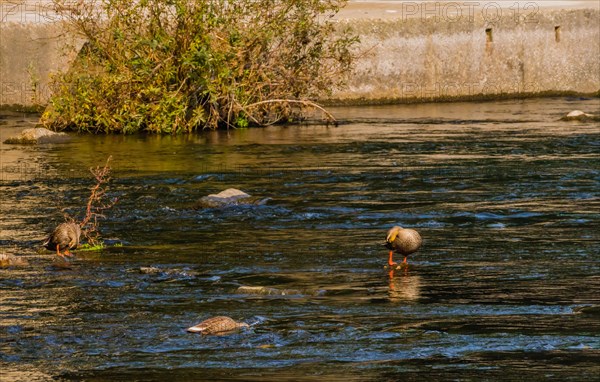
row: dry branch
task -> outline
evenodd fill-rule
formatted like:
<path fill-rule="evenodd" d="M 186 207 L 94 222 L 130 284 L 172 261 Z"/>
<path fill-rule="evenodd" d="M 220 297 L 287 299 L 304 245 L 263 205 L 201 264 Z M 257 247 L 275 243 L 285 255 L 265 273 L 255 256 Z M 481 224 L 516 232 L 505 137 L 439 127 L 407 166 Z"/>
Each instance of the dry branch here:
<path fill-rule="evenodd" d="M 245 111 L 254 107 L 269 104 L 278 104 L 286 106 L 289 106 L 289 104 L 297 104 L 302 106 L 316 109 L 322 112 L 325 116 L 328 123 L 332 123 L 337 125 L 337 121 L 333 115 L 328 111 L 317 103 L 307 100 L 280 99 L 271 99 L 253 103 L 245 106 Z"/>
<path fill-rule="evenodd" d="M 90 190 L 90 195 L 87 203 L 85 216 L 79 224 L 82 229 L 84 235 L 90 244 L 95 245 L 99 238 L 99 233 L 98 229 L 99 225 L 98 218 L 104 218 L 103 211 L 112 208 L 117 201 L 117 198 L 107 201 L 106 199 L 107 185 L 110 180 L 111 167 L 109 166 L 112 156 L 109 156 L 105 164 L 102 168 L 99 166 L 89 169 L 96 182 L 94 186 Z"/>

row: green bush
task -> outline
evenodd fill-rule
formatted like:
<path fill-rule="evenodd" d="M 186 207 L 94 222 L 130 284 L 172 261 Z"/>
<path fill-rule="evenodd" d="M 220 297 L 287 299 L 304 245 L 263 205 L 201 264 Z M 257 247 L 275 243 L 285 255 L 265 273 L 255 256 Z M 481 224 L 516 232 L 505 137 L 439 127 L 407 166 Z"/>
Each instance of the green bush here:
<path fill-rule="evenodd" d="M 283 122 L 301 117 L 305 106 L 318 106 L 309 101 L 324 95 L 342 84 L 353 63 L 352 50 L 358 40 L 349 30 L 338 28 L 331 19 L 346 2 L 339 0 L 136 0 L 99 0 L 74 3 L 69 0 L 58 0 L 54 3 L 74 32 L 82 35 L 87 42 L 70 70 L 55 77 L 49 106 L 42 117 L 43 124 L 56 130 L 68 129 L 87 132 L 128 133 L 143 131 L 162 133 L 190 132 L 197 129 L 225 127 L 242 127 Z"/>

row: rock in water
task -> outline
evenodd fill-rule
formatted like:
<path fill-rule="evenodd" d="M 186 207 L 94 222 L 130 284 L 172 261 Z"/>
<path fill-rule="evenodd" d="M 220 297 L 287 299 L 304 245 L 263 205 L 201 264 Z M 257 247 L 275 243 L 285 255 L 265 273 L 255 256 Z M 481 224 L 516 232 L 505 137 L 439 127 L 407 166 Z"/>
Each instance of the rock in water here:
<path fill-rule="evenodd" d="M 250 195 L 238 189 L 233 188 L 229 188 L 217 194 L 211 194 L 207 196 L 209 197 L 222 199 L 237 200 L 242 199 L 250 197 Z"/>
<path fill-rule="evenodd" d="M 9 138 L 4 141 L 5 144 L 34 144 L 55 143 L 59 143 L 66 142 L 69 138 L 68 134 L 62 133 L 57 133 L 52 131 L 45 128 L 30 128 L 22 131 L 19 135 Z"/>
<path fill-rule="evenodd" d="M 267 295 L 278 295 L 282 296 L 291 295 L 301 295 L 302 291 L 295 289 L 280 289 L 271 287 L 257 286 L 240 286 L 236 291 L 236 293 L 244 294 Z"/>
<path fill-rule="evenodd" d="M 226 316 L 216 316 L 203 321 L 196 325 L 187 329 L 188 332 L 207 334 L 207 335 L 216 334 L 223 334 L 234 331 L 242 327 L 249 327 L 249 325 L 243 322 L 237 322 L 231 318 Z"/>
<path fill-rule="evenodd" d="M 597 115 L 589 114 L 579 110 L 574 110 L 569 113 L 565 116 L 561 118 L 561 120 L 566 121 L 600 121 L 600 115 Z"/>
<path fill-rule="evenodd" d="M 138 269 L 140 273 L 150 275 L 152 280 L 156 282 L 164 282 L 175 281 L 185 279 L 190 279 L 194 278 L 198 276 L 198 272 L 192 270 L 186 269 L 176 268 L 172 269 L 166 268 L 160 268 L 151 266 L 149 267 L 141 267 Z"/>
<path fill-rule="evenodd" d="M 197 208 L 217 208 L 240 205 L 261 205 L 266 203 L 270 198 L 261 199 L 257 199 L 246 193 L 238 189 L 233 188 L 229 188 L 217 194 L 212 194 L 205 196 L 198 200 L 194 207 Z"/>
<path fill-rule="evenodd" d="M 575 110 L 567 114 L 567 117 L 576 118 L 576 117 L 580 117 L 585 115 L 587 114 L 582 111 L 578 110 Z"/>
<path fill-rule="evenodd" d="M 13 267 L 27 266 L 28 262 L 24 259 L 13 255 L 7 254 L 0 254 L 0 268 Z"/>
<path fill-rule="evenodd" d="M 145 274 L 158 274 L 163 272 L 162 270 L 156 267 L 140 267 L 139 269 L 140 273 Z"/>
<path fill-rule="evenodd" d="M 590 305 L 586 306 L 583 306 L 574 308 L 572 312 L 579 314 L 591 315 L 595 316 L 600 317 L 600 305 L 594 305 L 588 306 Z"/>

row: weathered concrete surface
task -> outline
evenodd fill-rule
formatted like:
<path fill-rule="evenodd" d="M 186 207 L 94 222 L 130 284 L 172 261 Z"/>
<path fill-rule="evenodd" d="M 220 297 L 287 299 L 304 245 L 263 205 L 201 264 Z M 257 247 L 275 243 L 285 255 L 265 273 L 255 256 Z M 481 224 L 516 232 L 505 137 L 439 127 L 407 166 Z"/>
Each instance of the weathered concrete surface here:
<path fill-rule="evenodd" d="M 339 12 L 337 17 L 341 19 L 373 19 L 394 20 L 420 17 L 425 18 L 435 17 L 449 21 L 459 15 L 466 16 L 480 14 L 484 15 L 491 19 L 498 12 L 525 17 L 529 17 L 542 10 L 596 9 L 600 11 L 600 3 L 596 0 L 485 0 L 468 1 L 410 0 L 385 1 L 366 0 L 349 0 L 347 6 Z"/>
<path fill-rule="evenodd" d="M 351 18 L 339 21 L 350 25 L 360 34 L 362 47 L 366 52 L 359 62 L 347 89 L 336 91 L 332 98 L 343 102 L 412 101 L 495 98 L 508 96 L 556 94 L 564 93 L 597 94 L 600 90 L 600 12 L 594 9 L 556 10 L 537 9 L 517 14 L 510 10 L 479 12 L 475 8 L 470 12 L 465 8 L 460 16 L 449 14 L 449 10 L 429 8 L 427 18 L 418 13 L 408 17 L 407 10 L 400 9 L 397 16 L 383 19 Z"/>
<path fill-rule="evenodd" d="M 82 46 L 82 41 L 67 36 L 62 23 L 38 23 L 0 22 L 0 105 L 19 105 L 28 106 L 45 105 L 51 93 L 50 82 L 52 74 L 61 71 L 67 70 L 76 56 L 76 51 Z"/>
<path fill-rule="evenodd" d="M 349 25 L 360 35 L 362 55 L 346 89 L 336 89 L 328 101 L 349 103 L 404 102 L 462 99 L 479 99 L 534 95 L 552 95 L 571 93 L 591 95 L 600 93 L 600 1 L 573 1 L 502 2 L 492 1 L 460 2 L 352 2 L 336 17 L 341 26 Z M 18 104 L 28 106 L 47 103 L 50 93 L 49 80 L 53 72 L 67 70 L 82 42 L 68 34 L 42 2 L 34 4 L 8 7 L 5 1 L 0 3 L 0 105 Z"/>

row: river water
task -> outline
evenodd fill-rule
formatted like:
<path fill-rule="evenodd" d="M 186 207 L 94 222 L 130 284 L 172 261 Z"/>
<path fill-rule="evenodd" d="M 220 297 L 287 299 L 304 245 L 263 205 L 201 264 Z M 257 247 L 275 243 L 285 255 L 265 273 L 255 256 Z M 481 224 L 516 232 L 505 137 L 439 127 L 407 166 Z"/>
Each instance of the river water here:
<path fill-rule="evenodd" d="M 201 133 L 189 136 L 74 136 L 69 143 L 35 146 L 0 145 L 1 183 L 0 252 L 26 257 L 28 267 L 0 269 L 0 380 L 216 380 L 466 380 L 591 380 L 600 373 L 600 139 L 599 122 L 563 122 L 558 119 L 573 109 L 599 112 L 600 99 L 562 99 L 369 107 L 332 109 L 342 122 L 338 127 L 317 124 Z M 110 195 L 120 200 L 100 224 L 108 246 L 101 252 L 78 251 L 70 270 L 58 267 L 50 252 L 37 252 L 42 238 L 63 219 L 63 210 L 73 215 L 82 212 L 92 182 L 87 168 L 101 164 L 109 155 L 113 155 Z M 421 251 L 409 258 L 409 269 L 390 278 L 385 267 L 387 252 L 382 245 L 387 229 L 396 224 L 417 229 L 425 240 Z M 201 196 L 231 187 L 239 188 L 255 196 L 272 198 L 266 205 L 197 210 L 192 207 Z M 190 335 L 184 329 L 214 315 L 226 315 L 251 324 L 251 328 L 223 336 Z M 0 118 L 0 140 L 35 124 L 36 116 L 5 113 Z M 237 292 L 239 286 L 262 286 L 292 291 L 283 295 L 252 295 Z M 159 268 L 157 273 L 140 273 L 142 266 Z"/>

